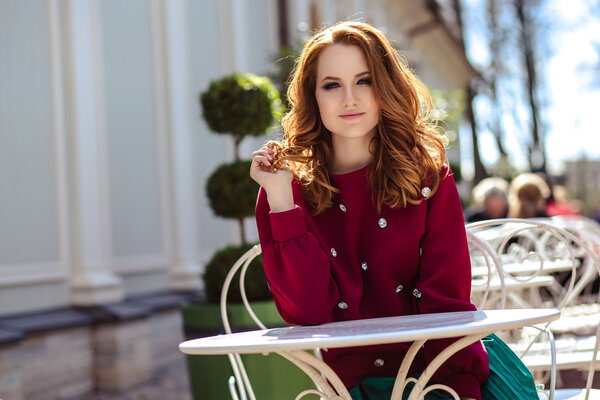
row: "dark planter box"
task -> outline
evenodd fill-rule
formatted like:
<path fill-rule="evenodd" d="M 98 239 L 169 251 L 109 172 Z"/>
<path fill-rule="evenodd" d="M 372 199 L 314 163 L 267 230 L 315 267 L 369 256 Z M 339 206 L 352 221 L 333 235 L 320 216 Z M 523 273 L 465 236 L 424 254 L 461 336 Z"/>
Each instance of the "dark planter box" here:
<path fill-rule="evenodd" d="M 257 399 L 264 400 L 281 400 L 294 399 L 299 392 L 310 388 L 314 388 L 314 384 L 300 369 L 284 358 L 276 354 L 258 355 L 243 355 L 242 359 Z M 227 356 L 187 356 L 188 369 L 190 376 L 190 384 L 194 400 L 225 400 L 231 398 L 228 387 L 228 380 L 233 373 Z M 224 332 L 221 321 L 219 305 L 200 302 L 187 302 L 182 304 L 184 331 L 186 339 L 216 335 Z M 252 303 L 252 308 L 262 322 L 268 327 L 277 327 L 286 325 L 279 315 L 272 300 Z M 230 304 L 228 309 L 233 332 L 259 329 L 250 317 L 242 304 Z"/>

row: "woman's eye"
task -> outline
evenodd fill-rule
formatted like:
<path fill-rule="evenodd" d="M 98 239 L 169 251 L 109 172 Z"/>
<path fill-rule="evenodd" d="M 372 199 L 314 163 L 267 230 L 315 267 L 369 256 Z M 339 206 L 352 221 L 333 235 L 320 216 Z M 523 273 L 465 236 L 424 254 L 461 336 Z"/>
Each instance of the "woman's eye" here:
<path fill-rule="evenodd" d="M 339 84 L 336 82 L 331 82 L 326 84 L 322 87 L 326 90 L 334 89 L 335 88 L 339 87 Z"/>
<path fill-rule="evenodd" d="M 369 77 L 365 78 L 362 78 L 356 83 L 360 85 L 361 84 L 371 85 L 371 78 Z"/>

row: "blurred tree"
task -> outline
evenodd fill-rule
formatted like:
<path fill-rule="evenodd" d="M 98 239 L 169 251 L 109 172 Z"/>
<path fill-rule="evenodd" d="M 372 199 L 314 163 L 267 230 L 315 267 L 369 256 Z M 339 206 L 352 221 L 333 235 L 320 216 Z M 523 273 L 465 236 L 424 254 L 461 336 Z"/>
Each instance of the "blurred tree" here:
<path fill-rule="evenodd" d="M 525 70 L 525 83 L 529 106 L 532 142 L 528 148 L 528 153 L 530 169 L 535 172 L 546 172 L 546 156 L 544 139 L 540 118 L 540 107 L 538 87 L 538 78 L 535 49 L 536 31 L 537 24 L 533 16 L 539 9 L 540 0 L 513 0 L 513 5 L 515 9 L 519 30 L 519 43 L 522 53 L 522 64 Z"/>
<path fill-rule="evenodd" d="M 278 52 L 272 57 L 275 64 L 276 70 L 271 74 L 269 76 L 278 89 L 281 95 L 285 111 L 289 110 L 290 106 L 287 97 L 287 88 L 290 82 L 296 61 L 299 56 L 304 43 L 298 42 L 296 44 L 292 45 L 281 46 Z"/>
<path fill-rule="evenodd" d="M 487 79 L 491 101 L 495 109 L 499 111 L 492 114 L 492 120 L 488 126 L 494 136 L 500 156 L 500 162 L 505 165 L 508 160 L 508 155 L 505 149 L 503 142 L 504 133 L 501 121 L 502 107 L 498 94 L 498 77 L 504 73 L 504 59 L 502 56 L 502 43 L 506 41 L 507 32 L 498 22 L 499 6 L 497 0 L 488 0 L 486 12 L 487 21 L 490 32 L 488 43 L 490 50 L 490 64 L 488 69 L 489 73 Z"/>
<path fill-rule="evenodd" d="M 476 183 L 487 177 L 487 173 L 481 159 L 477 122 L 474 110 L 474 101 L 477 94 L 477 82 L 480 78 L 477 77 L 471 81 L 465 91 L 466 97 L 466 107 L 465 111 L 471 127 L 473 156 L 474 164 L 474 176 L 473 181 Z M 456 19 L 460 32 L 460 44 L 463 50 L 465 50 L 465 34 L 463 22 L 463 8 L 460 0 L 452 0 L 452 4 Z"/>
<path fill-rule="evenodd" d="M 596 87 L 600 87 L 600 42 L 595 42 L 594 45 L 597 59 L 597 63 L 591 67 L 592 73 L 592 85 Z"/>
<path fill-rule="evenodd" d="M 596 61 L 595 63 L 583 65 L 581 69 L 587 74 L 589 74 L 591 86 L 594 88 L 600 88 L 600 38 L 595 38 L 593 42 L 594 50 L 596 54 Z M 589 18 L 593 18 L 600 21 L 600 0 L 589 0 L 588 13 Z"/>
<path fill-rule="evenodd" d="M 430 89 L 430 93 L 434 107 L 431 118 L 439 126 L 446 131 L 449 141 L 449 146 L 454 148 L 455 142 L 458 138 L 458 125 L 462 115 L 464 114 L 466 106 L 465 95 L 465 91 L 460 89 L 452 90 L 440 90 Z M 450 166 L 453 172 L 454 178 L 458 183 L 462 178 L 461 167 L 459 163 L 450 162 Z"/>
<path fill-rule="evenodd" d="M 510 157 L 505 145 L 506 135 L 504 124 L 505 119 L 515 126 L 511 129 L 523 132 L 517 139 L 523 144 L 524 152 L 531 170 L 542 172 L 546 170 L 546 160 L 543 112 L 545 103 L 543 75 L 539 74 L 539 66 L 549 50 L 549 35 L 546 29 L 551 21 L 555 29 L 553 17 L 548 10 L 548 0 L 485 0 L 477 3 L 452 0 L 456 3 L 469 4 L 468 8 L 464 14 L 471 34 L 465 36 L 473 38 L 473 31 L 479 30 L 479 37 L 484 36 L 487 40 L 482 44 L 488 48 L 484 58 L 477 53 L 481 73 L 476 95 L 481 95 L 487 112 L 476 113 L 477 120 L 494 138 L 498 152 L 497 166 L 503 170 L 511 170 Z M 528 110 L 524 114 L 521 110 Z"/>

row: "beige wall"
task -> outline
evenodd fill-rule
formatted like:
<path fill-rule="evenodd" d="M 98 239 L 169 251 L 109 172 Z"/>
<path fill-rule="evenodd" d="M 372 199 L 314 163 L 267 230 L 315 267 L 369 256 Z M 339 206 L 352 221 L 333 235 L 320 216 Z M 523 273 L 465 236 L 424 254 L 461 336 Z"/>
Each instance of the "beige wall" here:
<path fill-rule="evenodd" d="M 215 249 L 238 240 L 237 225 L 214 216 L 205 197 L 205 180 L 218 164 L 232 159 L 231 139 L 210 133 L 201 118 L 198 95 L 214 79 L 237 70 L 262 74 L 270 73 L 278 44 L 276 0 L 133 0 L 125 2 L 112 0 L 9 0 L 0 3 L 0 140 L 0 316 L 73 304 L 87 305 L 118 301 L 125 296 L 168 289 L 186 290 L 200 287 L 199 272 Z M 414 41 L 408 36 L 409 22 L 428 18 L 421 1 L 289 0 L 289 25 L 293 38 L 307 37 L 308 33 L 299 29 L 313 24 L 319 26 L 350 17 L 363 17 L 379 26 L 408 56 L 425 82 L 437 88 L 462 87 L 470 74 L 438 28 Z M 247 156 L 267 138 L 245 141 L 241 152 Z M 256 238 L 253 221 L 247 221 L 252 238 Z M 320 21 L 308 20 L 316 14 Z"/>

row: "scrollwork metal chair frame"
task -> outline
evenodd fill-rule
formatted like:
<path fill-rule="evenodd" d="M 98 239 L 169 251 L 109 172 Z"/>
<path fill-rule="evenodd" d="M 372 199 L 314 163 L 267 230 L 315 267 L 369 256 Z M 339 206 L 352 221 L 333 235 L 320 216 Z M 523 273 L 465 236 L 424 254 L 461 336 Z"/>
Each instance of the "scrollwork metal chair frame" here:
<path fill-rule="evenodd" d="M 487 230 L 485 242 L 489 243 L 501 265 L 507 254 L 511 257 L 520 257 L 520 261 L 538 259 L 540 268 L 532 274 L 525 276 L 503 273 L 507 279 L 512 279 L 523 281 L 536 277 L 544 273 L 544 262 L 548 262 L 554 257 L 567 257 L 571 262 L 571 274 L 566 286 L 562 287 L 554 301 L 553 307 L 561 309 L 575 301 L 583 289 L 590 281 L 590 270 L 597 276 L 600 272 L 600 262 L 590 242 L 579 237 L 564 225 L 560 226 L 554 220 L 512 219 L 497 219 L 466 224 L 467 229 L 470 234 L 475 236 Z M 540 327 L 541 332 L 531 340 L 521 356 L 525 356 L 543 331 L 547 334 L 551 342 L 551 359 L 549 363 L 550 375 L 550 387 L 547 393 L 550 400 L 554 399 L 556 379 L 556 353 L 553 342 L 551 328 L 551 323 L 547 323 L 544 327 Z M 596 329 L 595 343 L 592 357 L 590 358 L 584 398 L 589 399 L 596 366 L 596 359 L 600 342 L 600 323 Z M 578 270 L 581 266 L 578 258 L 583 258 L 584 272 L 578 274 Z M 496 239 L 490 233 L 490 229 L 496 229 Z M 518 242 L 517 252 L 510 246 Z"/>

